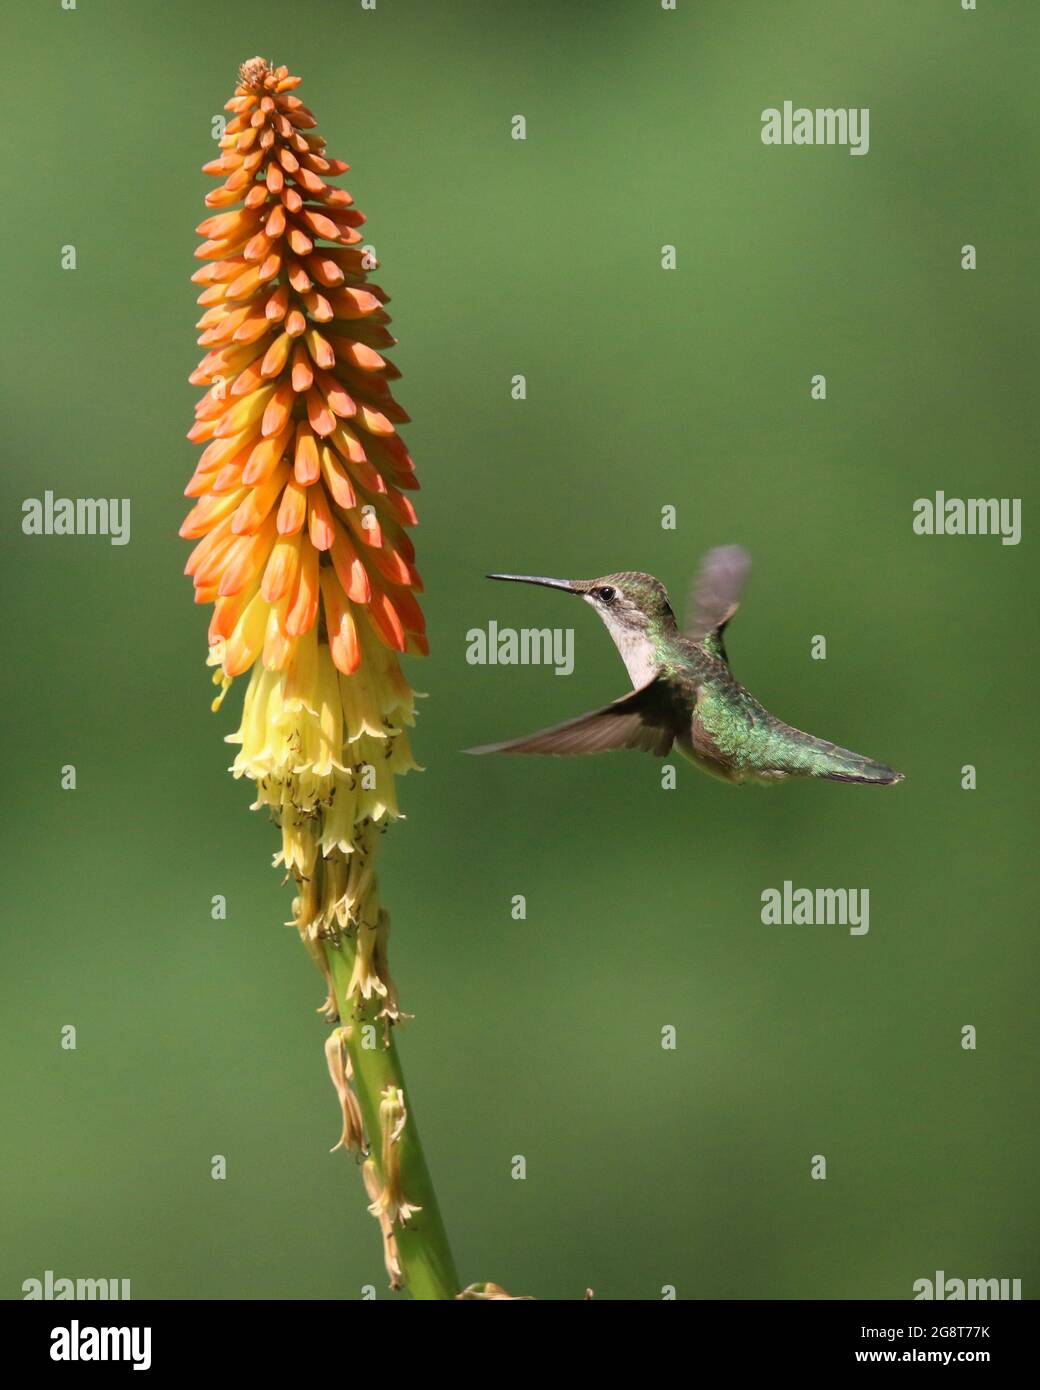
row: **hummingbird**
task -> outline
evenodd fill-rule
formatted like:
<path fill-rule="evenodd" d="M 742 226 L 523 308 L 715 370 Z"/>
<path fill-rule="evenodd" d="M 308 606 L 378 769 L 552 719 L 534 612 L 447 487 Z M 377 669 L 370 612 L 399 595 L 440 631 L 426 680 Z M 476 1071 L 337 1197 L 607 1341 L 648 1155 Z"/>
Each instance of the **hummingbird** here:
<path fill-rule="evenodd" d="M 664 584 L 645 572 L 620 572 L 587 581 L 509 574 L 490 574 L 490 579 L 540 585 L 582 597 L 601 617 L 624 662 L 633 690 L 614 702 L 570 720 L 523 737 L 467 750 L 472 753 L 579 755 L 633 747 L 663 758 L 675 747 L 693 763 L 716 778 L 732 783 L 773 783 L 797 776 L 853 783 L 891 785 L 903 781 L 903 775 L 884 764 L 794 728 L 772 715 L 732 676 L 723 633 L 737 609 L 751 563 L 742 547 L 730 545 L 715 548 L 705 556 L 694 584 L 684 629 L 680 630 Z"/>

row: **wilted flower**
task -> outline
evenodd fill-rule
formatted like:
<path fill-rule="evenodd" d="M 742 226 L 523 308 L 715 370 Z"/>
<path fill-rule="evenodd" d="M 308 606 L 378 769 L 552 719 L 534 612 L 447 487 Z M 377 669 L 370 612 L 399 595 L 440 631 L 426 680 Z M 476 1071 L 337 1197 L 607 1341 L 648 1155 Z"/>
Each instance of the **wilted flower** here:
<path fill-rule="evenodd" d="M 421 1207 L 408 1201 L 402 1189 L 400 1152 L 400 1144 L 407 1122 L 403 1091 L 392 1085 L 384 1088 L 380 1102 L 380 1128 L 382 1140 L 381 1155 L 382 1185 L 368 1210 L 382 1222 L 386 1221 L 392 1230 L 394 1224 L 405 1224 Z"/>
<path fill-rule="evenodd" d="M 362 1174 L 367 1194 L 373 1203 L 369 1210 L 376 1216 L 379 1223 L 383 1242 L 384 1262 L 392 1290 L 397 1290 L 402 1287 L 403 1277 L 399 1251 L 392 1223 L 383 1210 L 379 1199 L 382 1191 L 382 1186 L 375 1162 L 368 1158 L 362 1165 Z"/>
<path fill-rule="evenodd" d="M 367 1153 L 360 1104 L 350 1083 L 353 1077 L 352 1066 L 347 1045 L 350 1034 L 350 1028 L 337 1028 L 330 1033 L 326 1041 L 325 1050 L 330 1077 L 340 1102 L 342 1115 L 342 1129 L 340 1138 L 332 1151 L 341 1148 Z"/>
<path fill-rule="evenodd" d="M 504 1288 L 496 1283 L 490 1281 L 471 1284 L 455 1296 L 457 1300 L 512 1301 L 531 1301 L 530 1296 L 509 1294 Z"/>

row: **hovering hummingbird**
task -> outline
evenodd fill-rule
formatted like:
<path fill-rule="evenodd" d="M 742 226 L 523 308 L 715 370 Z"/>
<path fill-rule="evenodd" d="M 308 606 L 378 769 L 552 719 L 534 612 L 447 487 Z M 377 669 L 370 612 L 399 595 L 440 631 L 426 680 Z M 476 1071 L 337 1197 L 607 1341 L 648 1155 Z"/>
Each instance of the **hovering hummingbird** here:
<path fill-rule="evenodd" d="M 793 777 L 812 777 L 845 782 L 895 784 L 904 776 L 885 765 L 791 727 L 773 716 L 732 676 L 723 640 L 725 628 L 737 609 L 751 560 L 739 546 L 722 546 L 707 553 L 693 588 L 685 630 L 680 632 L 665 587 L 649 573 L 623 572 L 583 581 L 505 574 L 488 575 L 492 579 L 543 585 L 583 597 L 601 616 L 627 668 L 634 690 L 610 704 L 566 722 L 517 739 L 470 749 L 472 753 L 577 755 L 636 747 L 663 758 L 675 746 L 700 768 L 725 781 L 770 783 Z"/>

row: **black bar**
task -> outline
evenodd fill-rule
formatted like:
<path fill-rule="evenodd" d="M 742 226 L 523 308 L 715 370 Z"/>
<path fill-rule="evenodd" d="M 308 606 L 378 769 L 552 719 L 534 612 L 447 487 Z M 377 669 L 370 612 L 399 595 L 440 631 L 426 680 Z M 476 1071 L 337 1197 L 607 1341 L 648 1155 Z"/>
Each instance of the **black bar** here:
<path fill-rule="evenodd" d="M 623 1316 L 598 1312 L 595 1306 L 550 1313 L 550 1302 L 529 1301 L 513 1313 L 521 1322 L 498 1323 L 494 1313 L 442 1312 L 417 1339 L 412 1319 L 424 1313 L 390 1305 L 408 1300 L 385 1298 L 383 1309 L 360 1300 L 348 1302 L 28 1302 L 6 1304 L 4 1337 L 5 1361 L 25 1367 L 20 1381 L 31 1384 L 37 1373 L 66 1380 L 94 1372 L 158 1376 L 227 1372 L 238 1383 L 252 1372 L 269 1376 L 277 1367 L 295 1370 L 295 1378 L 329 1384 L 350 1383 L 350 1367 L 384 1373 L 390 1390 L 407 1367 L 447 1374 L 446 1355 L 487 1373 L 505 1351 L 511 1376 L 528 1357 L 541 1374 L 576 1357 L 592 1361 L 629 1352 L 643 1361 L 676 1355 L 691 1376 L 717 1365 L 738 1372 L 758 1368 L 792 1372 L 908 1364 L 994 1366 L 1008 1371 L 1036 1349 L 1036 1316 L 1032 1302 L 958 1301 L 741 1302 L 631 1303 Z M 83 1354 L 103 1345 L 124 1353 L 122 1360 L 85 1360 Z M 496 1338 L 491 1361 L 477 1358 L 482 1337 L 491 1332 Z M 101 1340 L 90 1329 L 127 1329 L 124 1333 Z M 77 1360 L 56 1359 L 52 1352 L 73 1353 Z"/>

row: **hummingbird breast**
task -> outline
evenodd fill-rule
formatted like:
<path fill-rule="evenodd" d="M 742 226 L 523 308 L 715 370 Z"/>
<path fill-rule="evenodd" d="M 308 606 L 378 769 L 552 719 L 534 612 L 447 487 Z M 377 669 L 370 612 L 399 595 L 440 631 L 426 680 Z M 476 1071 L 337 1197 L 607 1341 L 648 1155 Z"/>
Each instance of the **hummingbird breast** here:
<path fill-rule="evenodd" d="M 748 780 L 748 774 L 741 768 L 719 756 L 714 749 L 709 750 L 705 749 L 702 742 L 693 738 L 692 732 L 679 735 L 676 739 L 676 745 L 682 754 L 699 769 L 718 780 L 733 784 Z"/>
<path fill-rule="evenodd" d="M 652 680 L 660 668 L 659 655 L 654 643 L 644 633 L 611 627 L 611 635 L 621 656 L 634 689 L 639 689 Z"/>

